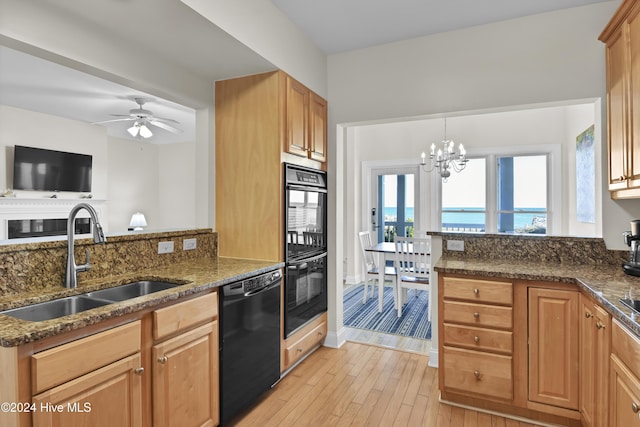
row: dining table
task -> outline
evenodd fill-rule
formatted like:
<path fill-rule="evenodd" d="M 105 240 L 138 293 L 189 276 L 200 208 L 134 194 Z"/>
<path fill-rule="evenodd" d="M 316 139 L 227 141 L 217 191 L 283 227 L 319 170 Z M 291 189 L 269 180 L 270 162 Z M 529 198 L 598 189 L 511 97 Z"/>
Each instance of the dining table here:
<path fill-rule="evenodd" d="M 379 283 L 384 283 L 385 268 L 387 261 L 394 261 L 394 265 L 395 263 L 396 255 L 395 242 L 390 242 L 382 241 L 384 242 L 379 242 L 365 249 L 365 251 L 373 253 L 378 256 Z M 394 289 L 394 308 L 397 303 L 395 294 L 396 289 Z M 406 294 L 407 290 L 404 288 L 403 299 L 407 300 L 406 299 Z"/>

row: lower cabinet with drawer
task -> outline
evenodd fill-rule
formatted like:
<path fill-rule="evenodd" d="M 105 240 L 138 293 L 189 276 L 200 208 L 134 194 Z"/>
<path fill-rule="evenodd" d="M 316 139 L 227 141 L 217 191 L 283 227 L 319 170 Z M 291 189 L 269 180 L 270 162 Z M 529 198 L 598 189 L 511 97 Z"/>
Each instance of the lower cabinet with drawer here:
<path fill-rule="evenodd" d="M 36 354 L 31 359 L 32 369 L 33 411 L 33 427 L 58 426 L 105 426 L 142 426 L 142 375 L 144 371 L 141 358 L 141 329 L 140 320 Z"/>
<path fill-rule="evenodd" d="M 441 273 L 438 278 L 439 294 L 439 381 L 442 401 L 560 425 L 580 426 L 578 375 L 579 335 L 579 293 L 576 287 L 569 284 L 483 277 Z"/>
<path fill-rule="evenodd" d="M 289 370 L 310 353 L 310 351 L 319 346 L 323 341 L 327 334 L 327 314 L 325 313 L 320 316 L 311 322 L 299 331 L 292 335 L 284 341 L 283 349 L 284 355 L 282 359 L 283 363 L 282 372 Z"/>
<path fill-rule="evenodd" d="M 114 318 L 70 332 L 15 347 L 0 347 L 0 401 L 16 402 L 16 412 L 0 412 L 0 427 L 87 427 L 176 427 L 215 426 L 219 424 L 218 306 L 217 290 L 167 304 L 160 308 L 152 308 Z"/>
<path fill-rule="evenodd" d="M 471 279 L 456 277 L 441 277 L 441 293 L 443 301 L 441 305 L 442 337 L 443 348 L 440 353 L 440 382 L 446 391 L 508 402 L 513 400 L 513 365 L 512 360 L 513 338 L 513 291 L 512 284 L 508 282 Z"/>
<path fill-rule="evenodd" d="M 630 332 L 615 319 L 612 324 L 610 367 L 609 427 L 629 427 L 640 426 L 640 339 Z"/>

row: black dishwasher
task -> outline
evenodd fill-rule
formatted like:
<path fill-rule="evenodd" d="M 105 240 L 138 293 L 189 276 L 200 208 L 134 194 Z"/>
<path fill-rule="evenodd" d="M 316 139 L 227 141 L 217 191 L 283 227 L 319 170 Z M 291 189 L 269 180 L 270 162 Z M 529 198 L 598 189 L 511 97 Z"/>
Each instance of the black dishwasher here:
<path fill-rule="evenodd" d="M 221 336 L 220 359 L 220 397 L 221 423 L 225 424 L 272 386 L 280 379 L 280 308 L 282 273 L 277 270 L 227 285 L 221 287 L 220 308 L 220 324 Z"/>

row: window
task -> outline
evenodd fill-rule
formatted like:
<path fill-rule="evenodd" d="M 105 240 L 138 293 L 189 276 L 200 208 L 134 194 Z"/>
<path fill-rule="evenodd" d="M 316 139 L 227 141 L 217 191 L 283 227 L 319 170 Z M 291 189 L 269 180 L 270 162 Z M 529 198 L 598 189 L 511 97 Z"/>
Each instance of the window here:
<path fill-rule="evenodd" d="M 547 230 L 547 155 L 530 155 L 528 156 L 498 157 L 497 162 L 498 167 L 497 176 L 497 217 L 498 233 L 525 233 L 546 234 Z"/>
<path fill-rule="evenodd" d="M 460 173 L 454 173 L 448 178 L 448 182 L 442 185 L 442 231 L 484 232 L 486 228 L 486 158 L 471 158 L 468 162 L 464 171 Z"/>
<path fill-rule="evenodd" d="M 451 232 L 523 233 L 530 234 L 551 234 L 559 232 L 551 220 L 551 212 L 558 218 L 561 213 L 561 191 L 559 162 L 554 160 L 560 157 L 560 147 L 555 145 L 542 145 L 533 147 L 521 147 L 501 148 L 499 153 L 487 151 L 473 153 L 465 170 L 459 173 L 453 173 L 446 183 L 439 184 L 441 193 L 440 222 L 441 230 Z"/>

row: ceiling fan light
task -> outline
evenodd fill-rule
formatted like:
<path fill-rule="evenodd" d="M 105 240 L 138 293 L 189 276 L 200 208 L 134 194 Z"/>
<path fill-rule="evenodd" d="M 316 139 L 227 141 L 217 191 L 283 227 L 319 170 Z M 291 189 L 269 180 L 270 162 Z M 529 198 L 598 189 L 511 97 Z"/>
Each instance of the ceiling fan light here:
<path fill-rule="evenodd" d="M 139 128 L 139 132 L 141 137 L 142 136 L 144 138 L 149 138 L 154 135 L 153 134 L 150 129 L 143 124 Z"/>
<path fill-rule="evenodd" d="M 135 124 L 126 130 L 131 134 L 132 137 L 136 137 L 138 134 L 140 130 L 140 128 L 138 124 L 137 123 Z"/>

